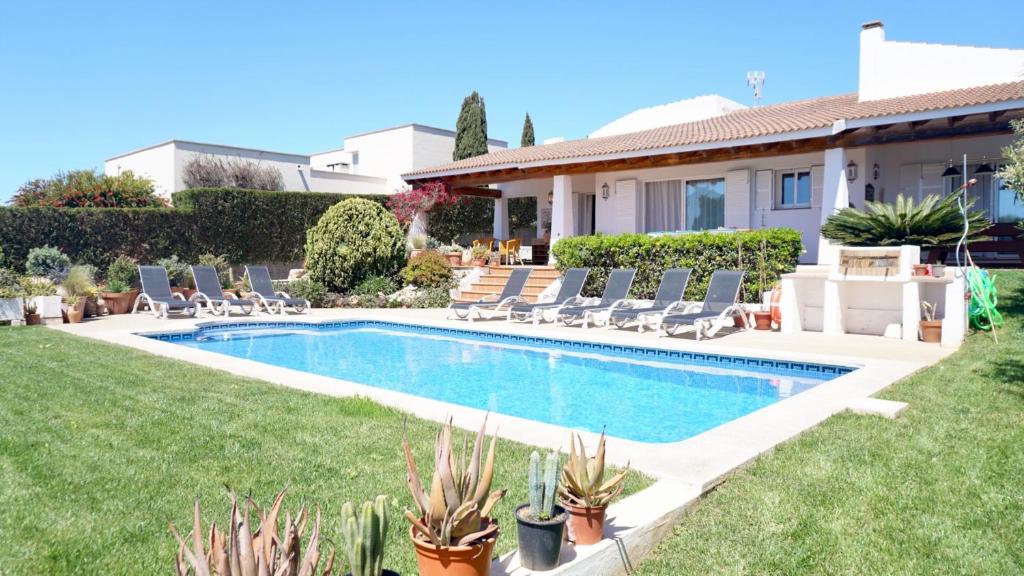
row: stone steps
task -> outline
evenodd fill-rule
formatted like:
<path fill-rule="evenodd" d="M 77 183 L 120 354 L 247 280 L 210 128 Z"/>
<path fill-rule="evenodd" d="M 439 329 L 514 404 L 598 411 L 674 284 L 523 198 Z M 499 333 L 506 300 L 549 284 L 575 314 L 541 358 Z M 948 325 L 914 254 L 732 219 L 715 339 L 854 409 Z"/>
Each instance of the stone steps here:
<path fill-rule="evenodd" d="M 467 290 L 463 291 L 455 301 L 464 302 L 471 302 L 476 301 L 484 297 L 500 293 L 504 287 L 512 271 L 519 267 L 503 266 L 489 267 L 483 276 Z M 555 268 L 547 266 L 534 266 L 521 295 L 529 302 L 535 302 L 539 296 L 560 274 Z"/>

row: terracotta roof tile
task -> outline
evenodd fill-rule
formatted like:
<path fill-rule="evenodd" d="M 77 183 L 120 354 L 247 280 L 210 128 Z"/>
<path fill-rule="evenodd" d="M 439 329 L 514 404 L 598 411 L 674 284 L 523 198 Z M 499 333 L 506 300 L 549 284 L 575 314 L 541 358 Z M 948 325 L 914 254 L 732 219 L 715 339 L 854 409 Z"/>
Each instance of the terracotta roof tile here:
<path fill-rule="evenodd" d="M 568 141 L 531 147 L 503 150 L 443 165 L 412 171 L 403 176 L 413 180 L 419 175 L 438 175 L 488 170 L 496 167 L 540 162 L 569 163 L 578 158 L 631 153 L 668 148 L 755 138 L 831 127 L 838 119 L 853 120 L 874 118 L 1024 99 L 1024 81 L 869 101 L 859 102 L 855 93 L 788 102 L 734 111 L 717 117 L 626 134 Z"/>

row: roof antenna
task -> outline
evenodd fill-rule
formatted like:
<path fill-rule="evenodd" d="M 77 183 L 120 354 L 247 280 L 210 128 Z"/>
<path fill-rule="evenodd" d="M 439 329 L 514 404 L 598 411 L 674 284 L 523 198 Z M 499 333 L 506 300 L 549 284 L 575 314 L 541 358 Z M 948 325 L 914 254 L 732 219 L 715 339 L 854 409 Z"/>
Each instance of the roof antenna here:
<path fill-rule="evenodd" d="M 755 106 L 760 106 L 763 88 L 766 76 L 764 71 L 750 71 L 746 73 L 747 85 L 752 88 L 755 102 Z"/>

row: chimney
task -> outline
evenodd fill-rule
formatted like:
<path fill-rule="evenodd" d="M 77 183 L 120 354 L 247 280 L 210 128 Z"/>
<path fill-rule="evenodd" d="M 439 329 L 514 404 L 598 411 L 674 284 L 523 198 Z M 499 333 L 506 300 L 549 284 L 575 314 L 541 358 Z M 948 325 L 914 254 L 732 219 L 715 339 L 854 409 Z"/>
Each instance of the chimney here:
<path fill-rule="evenodd" d="M 860 35 L 859 68 L 858 99 L 862 101 L 874 99 L 877 82 L 877 65 L 882 45 L 885 41 L 884 24 L 879 20 L 863 23 Z"/>

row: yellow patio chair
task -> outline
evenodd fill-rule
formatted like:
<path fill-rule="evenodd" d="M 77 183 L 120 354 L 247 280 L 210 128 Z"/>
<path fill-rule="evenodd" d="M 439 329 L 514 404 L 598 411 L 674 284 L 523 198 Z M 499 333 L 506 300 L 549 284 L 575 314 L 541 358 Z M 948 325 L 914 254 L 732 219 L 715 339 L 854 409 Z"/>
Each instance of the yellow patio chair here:
<path fill-rule="evenodd" d="M 487 238 L 481 238 L 473 241 L 472 247 L 475 248 L 479 245 L 483 245 L 487 248 L 488 252 L 492 251 L 494 246 L 495 238 L 491 237 Z"/>
<path fill-rule="evenodd" d="M 521 239 L 516 238 L 505 241 L 499 241 L 499 256 L 505 259 L 506 264 L 511 265 L 517 260 L 519 260 L 519 255 L 521 244 Z"/>

